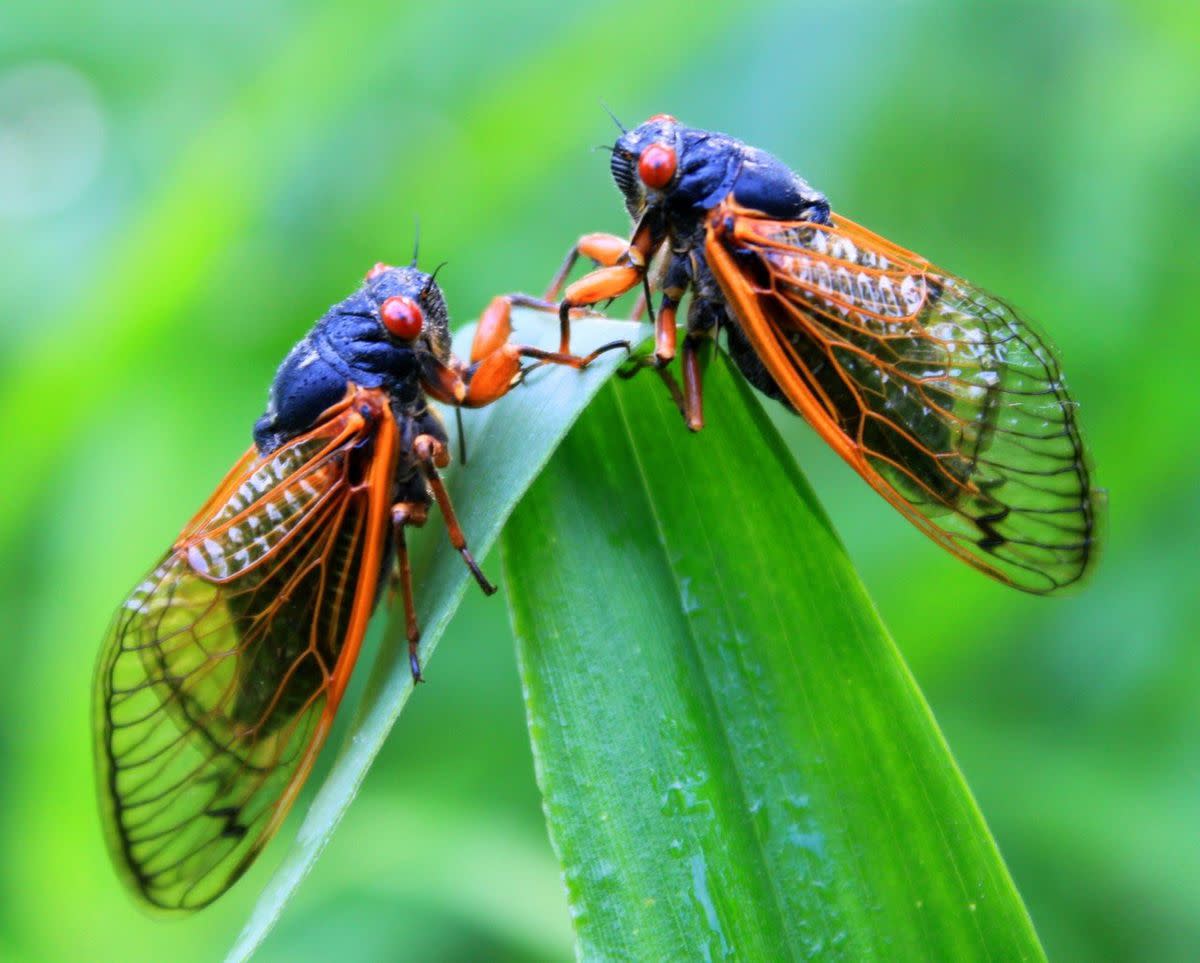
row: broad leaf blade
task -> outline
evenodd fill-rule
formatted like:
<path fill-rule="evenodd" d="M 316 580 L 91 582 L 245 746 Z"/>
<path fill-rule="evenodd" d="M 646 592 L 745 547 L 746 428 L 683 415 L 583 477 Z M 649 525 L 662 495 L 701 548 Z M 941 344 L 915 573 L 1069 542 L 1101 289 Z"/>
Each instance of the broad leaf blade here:
<path fill-rule="evenodd" d="M 582 958 L 656 959 L 725 957 L 964 960 L 1041 959 L 1043 955 L 1022 903 L 931 715 L 813 495 L 750 391 L 722 357 L 705 379 L 709 426 L 698 437 L 687 433 L 655 378 L 605 389 L 577 425 L 512 519 L 502 543 L 539 778 L 553 841 L 564 868 Z M 897 560 L 897 578 L 920 578 L 914 561 Z"/>
<path fill-rule="evenodd" d="M 492 407 L 463 413 L 469 463 L 448 473 L 446 479 L 461 524 L 476 557 L 482 559 L 494 543 L 504 523 L 578 415 L 626 355 L 617 350 L 603 355 L 584 372 L 554 366 L 541 369 Z M 295 843 L 265 889 L 227 959 L 244 961 L 267 936 L 286 904 L 310 870 L 359 789 L 370 766 L 413 690 L 401 608 L 392 612 L 364 694 L 342 748 L 298 830 Z M 414 592 L 422 635 L 420 657 L 425 667 L 471 580 L 459 554 L 449 544 L 443 522 L 434 508 L 428 526 L 409 537 L 414 575 Z M 591 320 L 576 325 L 572 348 L 582 353 L 611 340 L 644 338 L 647 328 L 623 322 Z M 540 315 L 520 312 L 515 319 L 520 337 L 532 343 L 557 343 L 558 323 Z M 466 357 L 473 328 L 466 328 L 456 338 L 456 351 Z M 457 436 L 450 418 L 451 448 L 457 458 Z"/>

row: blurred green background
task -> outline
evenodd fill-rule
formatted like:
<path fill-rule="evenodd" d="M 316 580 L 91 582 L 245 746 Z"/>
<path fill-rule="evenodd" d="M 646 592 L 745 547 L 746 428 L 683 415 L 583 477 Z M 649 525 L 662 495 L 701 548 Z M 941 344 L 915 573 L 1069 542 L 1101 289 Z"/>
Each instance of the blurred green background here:
<path fill-rule="evenodd" d="M 312 320 L 378 260 L 406 260 L 419 215 L 425 266 L 449 260 L 441 276 L 455 317 L 466 321 L 497 291 L 541 288 L 578 232 L 627 228 L 599 145 L 615 137 L 600 100 L 631 124 L 656 111 L 738 135 L 781 156 L 830 197 L 836 209 L 1020 304 L 1059 345 L 1111 507 L 1104 558 L 1088 586 L 1064 600 L 1031 599 L 990 583 L 930 545 L 795 422 L 786 430 L 941 722 L 1053 958 L 1064 960 L 1187 960 L 1200 956 L 1200 593 L 1195 300 L 1200 204 L 1200 8 L 1186 4 L 1008 4 L 1002 11 L 954 2 L 716 6 L 678 0 L 597 5 L 176 2 L 8 1 L 0 11 L 0 425 L 8 457 L 0 520 L 4 671 L 0 673 L 0 959 L 212 960 L 227 949 L 291 832 L 292 822 L 247 880 L 198 919 L 152 922 L 130 904 L 106 860 L 93 801 L 88 706 L 93 656 L 112 610 L 246 445 L 276 363 Z M 566 906 L 541 819 L 504 604 L 471 595 L 364 791 L 260 958 L 416 959 L 563 959 L 572 953 Z"/>

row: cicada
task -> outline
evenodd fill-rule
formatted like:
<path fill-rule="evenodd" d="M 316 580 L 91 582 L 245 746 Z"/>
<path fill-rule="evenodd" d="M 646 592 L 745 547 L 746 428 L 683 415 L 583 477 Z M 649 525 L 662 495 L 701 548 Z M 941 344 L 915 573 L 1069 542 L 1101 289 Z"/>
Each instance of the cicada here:
<path fill-rule="evenodd" d="M 511 305 L 555 306 L 519 296 L 499 296 L 483 314 L 469 364 L 452 356 L 446 304 L 434 277 L 414 267 L 374 266 L 359 290 L 332 307 L 286 357 L 274 378 L 265 414 L 253 426 L 253 444 L 117 612 L 104 641 L 94 678 L 95 755 L 103 820 L 113 860 L 135 895 L 159 910 L 189 911 L 208 905 L 236 881 L 280 827 L 330 731 L 388 573 L 403 599 L 412 674 L 420 681 L 417 628 L 405 530 L 423 524 L 436 501 L 453 544 L 484 593 L 496 591 L 472 557 L 438 470 L 448 464 L 447 431 L 429 399 L 466 407 L 484 406 L 503 396 L 523 375 L 522 359 L 584 367 L 599 351 L 583 358 L 509 343 Z"/>
<path fill-rule="evenodd" d="M 938 544 L 991 577 L 1028 592 L 1046 594 L 1080 580 L 1095 556 L 1096 500 L 1077 420 L 1054 350 L 1010 304 L 832 211 L 826 198 L 774 156 L 726 135 L 686 126 L 669 115 L 657 115 L 616 139 L 610 169 L 635 225 L 630 240 L 607 234 L 584 234 L 573 248 L 547 294 L 555 298 L 579 254 L 601 266 L 567 288 L 561 302 L 562 352 L 569 352 L 569 311 L 618 296 L 639 285 L 661 289 L 652 362 L 664 375 L 691 430 L 702 428 L 701 348 L 723 330 L 730 358 L 753 385 L 795 411 L 886 500 Z M 683 390 L 664 369 L 676 354 L 676 311 L 686 291 L 692 294 L 682 348 Z"/>

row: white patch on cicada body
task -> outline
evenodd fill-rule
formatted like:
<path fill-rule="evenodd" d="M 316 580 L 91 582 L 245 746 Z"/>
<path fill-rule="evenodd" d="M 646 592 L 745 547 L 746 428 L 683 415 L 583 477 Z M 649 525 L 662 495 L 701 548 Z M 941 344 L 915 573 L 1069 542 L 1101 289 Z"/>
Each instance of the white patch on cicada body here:
<path fill-rule="evenodd" d="M 960 348 L 974 359 L 985 359 L 992 355 L 992 347 L 988 342 L 987 335 L 982 329 L 972 327 L 962 331 Z"/>
<path fill-rule="evenodd" d="M 956 341 L 960 331 L 957 325 L 951 322 L 941 321 L 930 326 L 929 331 L 932 336 L 940 341 L 948 344 L 952 344 Z"/>
<path fill-rule="evenodd" d="M 229 570 L 222 546 L 212 539 L 206 538 L 202 543 L 188 546 L 186 554 L 189 566 L 198 574 L 202 576 L 212 575 L 217 578 L 223 578 L 229 574 Z"/>
<path fill-rule="evenodd" d="M 811 259 L 806 257 L 799 257 L 796 272 L 796 276 L 802 284 L 810 286 L 814 283 L 813 267 L 813 263 Z"/>
<path fill-rule="evenodd" d="M 147 613 L 150 609 L 149 604 L 158 586 L 158 581 L 154 580 L 162 577 L 165 570 L 161 567 L 154 572 L 152 578 L 142 582 L 133 590 L 128 598 L 123 604 L 123 608 L 136 613 Z"/>

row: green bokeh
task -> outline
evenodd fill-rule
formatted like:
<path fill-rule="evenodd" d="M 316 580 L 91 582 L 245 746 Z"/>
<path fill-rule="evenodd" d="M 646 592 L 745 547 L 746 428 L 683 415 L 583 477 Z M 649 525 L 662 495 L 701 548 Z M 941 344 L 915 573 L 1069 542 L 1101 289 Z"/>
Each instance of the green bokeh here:
<path fill-rule="evenodd" d="M 827 193 L 838 210 L 1020 304 L 1059 345 L 1110 505 L 1107 548 L 1094 580 L 1065 600 L 1029 599 L 985 581 L 922 539 L 798 423 L 786 429 L 937 715 L 1017 880 L 1052 959 L 1193 960 L 1200 945 L 1200 565 L 1200 499 L 1193 311 L 1200 204 L 1200 8 L 1185 4 L 1008 4 L 1001 11 L 958 3 L 714 6 L 672 1 L 578 5 L 241 4 L 226 0 L 91 4 L 22 0 L 0 8 L 0 424 L 8 452 L 0 519 L 0 604 L 6 628 L 0 690 L 0 959 L 213 959 L 228 947 L 286 840 L 280 839 L 245 883 L 198 919 L 151 922 L 129 904 L 107 863 L 93 805 L 87 703 L 94 652 L 113 608 L 245 446 L 276 362 L 312 319 L 377 260 L 406 260 L 418 215 L 425 262 L 450 261 L 441 275 L 455 316 L 467 320 L 497 291 L 540 288 L 575 234 L 626 227 L 599 145 L 614 136 L 601 100 L 630 123 L 662 110 L 772 149 Z M 400 946 L 419 959 L 559 959 L 571 954 L 566 906 L 541 819 L 504 606 L 472 595 L 359 799 L 261 958 L 387 959 Z"/>

